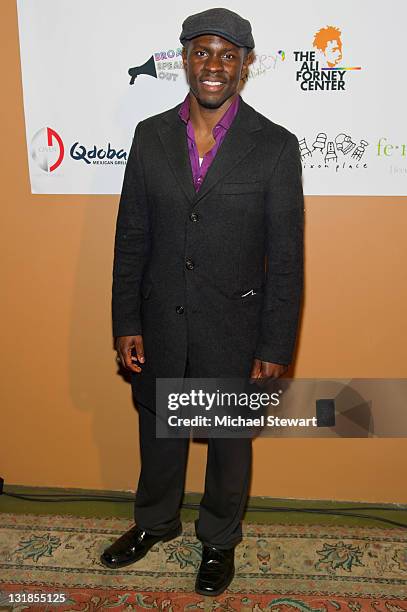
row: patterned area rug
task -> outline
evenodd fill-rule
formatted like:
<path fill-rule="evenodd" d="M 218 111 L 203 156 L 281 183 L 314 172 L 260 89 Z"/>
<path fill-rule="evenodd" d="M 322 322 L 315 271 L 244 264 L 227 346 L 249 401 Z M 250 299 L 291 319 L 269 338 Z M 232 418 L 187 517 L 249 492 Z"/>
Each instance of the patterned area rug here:
<path fill-rule="evenodd" d="M 244 539 L 236 549 L 236 577 L 226 592 L 217 598 L 201 597 L 194 592 L 194 582 L 201 555 L 201 543 L 195 538 L 194 523 L 184 523 L 184 533 L 175 540 L 155 545 L 143 560 L 119 571 L 106 569 L 99 561 L 100 552 L 133 524 L 127 519 L 85 518 L 72 516 L 0 514 L 0 610 L 47 610 L 92 612 L 103 609 L 130 610 L 156 609 L 171 612 L 190 610 L 262 612 L 345 610 L 349 612 L 369 611 L 407 612 L 407 530 L 360 527 L 243 524 Z"/>

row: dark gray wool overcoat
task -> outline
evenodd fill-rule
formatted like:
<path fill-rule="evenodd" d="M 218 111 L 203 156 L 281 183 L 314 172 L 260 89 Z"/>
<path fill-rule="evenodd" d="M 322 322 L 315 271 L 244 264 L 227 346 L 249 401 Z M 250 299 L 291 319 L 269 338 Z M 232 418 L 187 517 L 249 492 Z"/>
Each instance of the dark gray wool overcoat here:
<path fill-rule="evenodd" d="M 138 399 L 151 402 L 156 377 L 183 377 L 188 353 L 191 377 L 249 377 L 254 356 L 270 363 L 290 364 L 295 346 L 303 287 L 303 241 L 304 207 L 301 177 L 302 172 L 298 141 L 295 135 L 266 118 L 241 99 L 238 113 L 216 155 L 197 194 L 194 189 L 187 145 L 186 126 L 178 115 L 179 106 L 140 122 L 136 128 L 125 172 L 117 219 L 114 252 L 112 298 L 113 334 L 117 336 L 142 334 L 146 359 L 142 373 L 132 373 L 133 391 Z"/>

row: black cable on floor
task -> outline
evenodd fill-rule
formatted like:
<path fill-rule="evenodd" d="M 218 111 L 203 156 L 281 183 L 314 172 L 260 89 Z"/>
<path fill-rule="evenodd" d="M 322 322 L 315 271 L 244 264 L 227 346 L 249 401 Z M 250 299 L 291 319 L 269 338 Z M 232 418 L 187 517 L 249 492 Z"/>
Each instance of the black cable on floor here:
<path fill-rule="evenodd" d="M 313 514 L 317 514 L 339 516 L 344 516 L 358 518 L 365 518 L 370 520 L 374 520 L 390 524 L 407 529 L 407 524 L 401 523 L 385 518 L 351 512 L 344 512 L 345 509 L 335 510 L 320 508 L 298 508 L 276 507 L 271 507 L 267 508 L 261 507 L 255 507 L 251 506 L 247 511 L 264 512 L 296 512 Z M 191 505 L 186 504 L 182 506 L 189 508 Z M 374 508 L 365 508 L 371 510 Z"/>
<path fill-rule="evenodd" d="M 246 512 L 295 512 L 302 513 L 338 516 L 344 516 L 356 518 L 363 518 L 388 524 L 407 529 L 407 524 L 402 523 L 381 517 L 356 513 L 354 512 L 355 507 L 343 507 L 339 509 L 325 508 L 295 508 L 282 506 L 278 507 L 247 506 Z M 88 495 L 84 496 L 72 494 L 29 494 L 25 495 L 16 493 L 10 493 L 3 490 L 3 495 L 28 501 L 58 502 L 75 501 L 107 501 L 123 503 L 134 503 L 134 495 L 128 496 Z M 406 511 L 407 508 L 400 508 L 377 506 L 362 506 L 357 508 L 357 510 L 382 510 L 396 512 Z M 199 510 L 199 504 L 189 503 L 185 503 L 180 507 L 187 509 Z"/>

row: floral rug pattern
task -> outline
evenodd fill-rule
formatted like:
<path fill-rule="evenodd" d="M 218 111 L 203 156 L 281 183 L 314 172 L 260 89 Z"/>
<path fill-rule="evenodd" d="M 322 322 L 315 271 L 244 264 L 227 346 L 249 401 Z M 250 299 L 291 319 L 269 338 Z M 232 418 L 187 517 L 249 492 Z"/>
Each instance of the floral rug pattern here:
<path fill-rule="evenodd" d="M 407 612 L 407 530 L 365 527 L 243 524 L 243 540 L 236 549 L 235 559 L 236 575 L 228 590 L 217 598 L 201 597 L 194 592 L 194 583 L 201 556 L 201 542 L 195 538 L 194 523 L 184 523 L 182 535 L 172 541 L 155 545 L 141 561 L 120 570 L 109 570 L 100 563 L 99 556 L 106 547 L 132 525 L 127 519 L 86 518 L 73 516 L 3 514 L 0 519 L 0 610 L 72 611 L 95 612 L 99 610 L 162 610 L 176 612 L 185 610 L 261 612 L 272 611 L 322 612 L 333 610 Z M 46 592 L 52 601 L 52 594 L 63 593 L 65 601 L 57 604 L 37 603 Z"/>

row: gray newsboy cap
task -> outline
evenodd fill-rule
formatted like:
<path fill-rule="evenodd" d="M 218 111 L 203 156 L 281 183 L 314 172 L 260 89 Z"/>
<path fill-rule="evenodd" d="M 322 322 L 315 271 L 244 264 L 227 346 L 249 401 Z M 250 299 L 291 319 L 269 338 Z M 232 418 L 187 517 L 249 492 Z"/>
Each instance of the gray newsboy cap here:
<path fill-rule="evenodd" d="M 213 8 L 190 16 L 186 18 L 182 25 L 182 31 L 180 37 L 180 42 L 184 45 L 186 41 L 190 40 L 198 36 L 206 34 L 213 34 L 222 37 L 240 47 L 246 47 L 251 51 L 254 47 L 254 41 L 250 22 L 234 12 L 224 8 Z"/>

